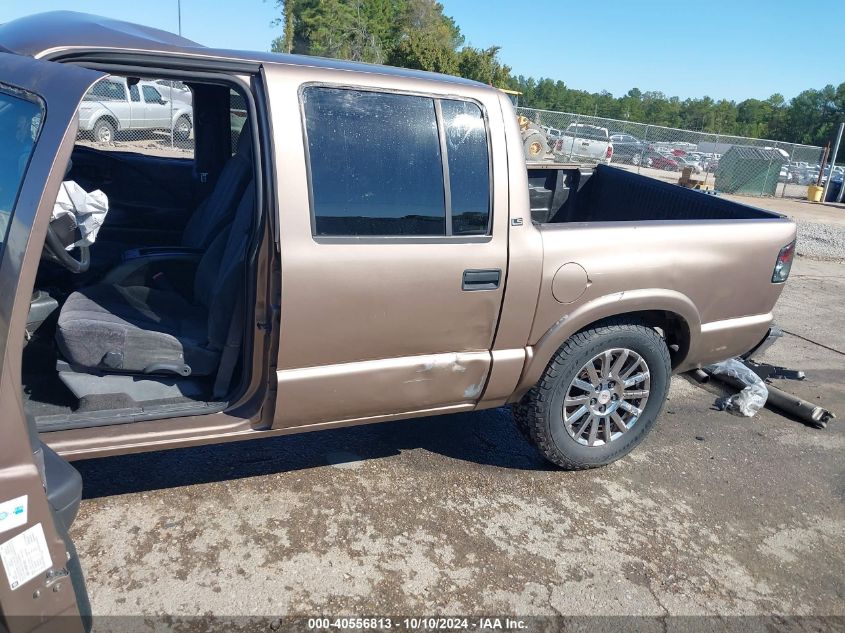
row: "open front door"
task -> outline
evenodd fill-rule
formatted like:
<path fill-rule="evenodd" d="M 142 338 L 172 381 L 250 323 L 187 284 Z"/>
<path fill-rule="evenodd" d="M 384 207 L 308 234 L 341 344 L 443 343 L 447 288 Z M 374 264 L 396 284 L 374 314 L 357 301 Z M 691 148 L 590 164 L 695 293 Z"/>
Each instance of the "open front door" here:
<path fill-rule="evenodd" d="M 33 423 L 25 417 L 21 396 L 21 355 L 32 288 L 51 209 L 73 147 L 77 125 L 77 105 L 86 91 L 103 74 L 84 69 L 0 52 L 0 427 L 0 629 L 15 633 L 34 631 L 83 631 L 90 628 L 90 610 L 81 570 L 68 530 L 78 508 L 82 489 L 81 478 L 75 469 L 40 442 Z"/>

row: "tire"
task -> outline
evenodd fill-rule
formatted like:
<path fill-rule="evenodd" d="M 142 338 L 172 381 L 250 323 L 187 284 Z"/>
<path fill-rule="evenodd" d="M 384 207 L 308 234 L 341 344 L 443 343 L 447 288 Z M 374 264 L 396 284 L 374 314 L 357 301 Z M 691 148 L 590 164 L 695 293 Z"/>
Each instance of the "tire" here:
<path fill-rule="evenodd" d="M 632 165 L 637 166 L 640 164 L 641 160 L 640 155 L 635 153 L 631 157 L 631 161 L 630 161 Z"/>
<path fill-rule="evenodd" d="M 668 348 L 657 331 L 641 324 L 618 320 L 611 320 L 573 335 L 558 351 L 550 362 L 539 382 L 513 408 L 513 414 L 518 428 L 547 460 L 567 470 L 578 470 L 606 465 L 626 455 L 640 443 L 652 428 L 661 411 L 668 391 L 671 374 L 671 364 Z M 602 381 L 604 354 L 610 352 L 611 369 L 624 354 L 626 359 L 616 373 L 607 373 L 616 379 L 613 388 L 606 388 L 611 382 L 603 382 L 601 392 L 590 393 L 573 383 L 577 378 L 582 385 L 587 374 L 586 365 L 592 362 L 597 375 Z M 611 400 L 617 393 L 646 394 L 642 399 L 618 398 Z M 617 418 L 601 417 L 593 414 L 599 407 Z M 628 380 L 639 380 L 627 386 L 621 378 L 632 367 Z M 642 407 L 638 415 L 622 407 L 622 400 L 635 410 Z M 568 405 L 565 414 L 564 401 L 568 395 L 575 404 Z M 578 417 L 580 408 L 587 408 L 587 412 Z M 576 427 L 586 426 L 580 435 Z M 633 388 L 639 385 L 645 386 L 638 390 Z M 584 404 L 579 401 L 586 397 Z"/>
<path fill-rule="evenodd" d="M 191 120 L 185 115 L 181 115 L 176 121 L 174 127 L 174 138 L 181 141 L 185 141 L 189 139 L 192 127 Z"/>
<path fill-rule="evenodd" d="M 535 132 L 528 135 L 524 141 L 524 151 L 526 160 L 532 160 L 536 161 L 543 160 L 547 151 L 545 138 L 540 134 Z"/>
<path fill-rule="evenodd" d="M 95 141 L 104 144 L 110 144 L 114 142 L 117 131 L 115 125 L 108 119 L 102 118 L 97 120 L 93 127 L 92 132 Z"/>

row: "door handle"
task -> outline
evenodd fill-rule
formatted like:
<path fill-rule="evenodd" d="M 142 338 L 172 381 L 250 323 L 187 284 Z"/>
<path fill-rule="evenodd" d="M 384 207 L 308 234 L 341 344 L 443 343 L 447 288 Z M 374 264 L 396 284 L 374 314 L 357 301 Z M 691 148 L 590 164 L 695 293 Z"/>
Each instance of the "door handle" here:
<path fill-rule="evenodd" d="M 466 291 L 487 290 L 496 290 L 499 286 L 501 275 L 501 269 L 468 269 L 463 272 L 462 286 L 462 290 Z"/>

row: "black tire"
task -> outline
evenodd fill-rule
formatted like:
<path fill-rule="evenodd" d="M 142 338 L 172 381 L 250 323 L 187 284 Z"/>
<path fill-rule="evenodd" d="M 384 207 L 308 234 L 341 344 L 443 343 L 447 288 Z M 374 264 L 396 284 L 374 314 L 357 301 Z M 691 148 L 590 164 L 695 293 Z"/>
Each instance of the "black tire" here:
<path fill-rule="evenodd" d="M 548 365 L 540 381 L 512 409 L 517 426 L 546 459 L 567 470 L 578 470 L 606 465 L 626 455 L 642 441 L 653 426 L 662 409 L 668 391 L 671 374 L 671 363 L 668 349 L 663 339 L 657 331 L 640 323 L 610 319 L 602 324 L 575 334 L 558 351 Z M 600 446 L 589 446 L 578 443 L 565 428 L 563 416 L 563 402 L 570 385 L 588 361 L 604 351 L 621 347 L 636 352 L 647 365 L 650 378 L 650 393 L 641 414 L 628 430 L 616 438 Z"/>
<path fill-rule="evenodd" d="M 102 118 L 97 120 L 93 127 L 92 132 L 95 141 L 99 143 L 107 144 L 114 143 L 117 131 L 115 125 L 108 118 Z"/>
<path fill-rule="evenodd" d="M 641 163 L 641 159 L 640 155 L 635 153 L 631 156 L 631 160 L 630 161 L 632 165 L 637 166 Z"/>
<path fill-rule="evenodd" d="M 174 127 L 174 138 L 181 141 L 185 141 L 189 139 L 192 127 L 191 121 L 186 115 L 182 115 L 176 120 Z"/>

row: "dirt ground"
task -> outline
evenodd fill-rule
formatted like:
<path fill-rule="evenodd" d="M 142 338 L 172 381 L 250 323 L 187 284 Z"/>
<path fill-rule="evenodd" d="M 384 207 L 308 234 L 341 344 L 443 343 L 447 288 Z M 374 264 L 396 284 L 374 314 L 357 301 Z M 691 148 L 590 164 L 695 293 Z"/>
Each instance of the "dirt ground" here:
<path fill-rule="evenodd" d="M 632 454 L 611 466 L 585 472 L 564 472 L 548 466 L 515 431 L 507 408 L 226 445 L 76 462 L 85 482 L 85 500 L 73 529 L 96 616 L 145 616 L 95 620 L 95 630 L 165 630 L 176 617 L 204 616 L 200 630 L 232 630 L 250 626 L 237 619 L 223 625 L 209 616 L 416 616 L 429 615 L 546 616 L 573 615 L 656 616 L 643 630 L 668 630 L 676 616 L 720 615 L 722 620 L 693 620 L 722 631 L 729 616 L 817 616 L 800 630 L 842 630 L 845 620 L 845 338 L 841 322 L 845 294 L 842 264 L 798 258 L 775 316 L 788 333 L 763 358 L 807 372 L 805 382 L 779 381 L 781 388 L 831 409 L 841 417 L 820 431 L 766 409 L 750 420 L 714 410 L 718 389 L 675 376 L 669 401 L 651 436 Z M 840 222 L 845 210 L 790 201 L 784 211 Z M 788 620 L 740 619 L 741 629 L 782 630 Z"/>

